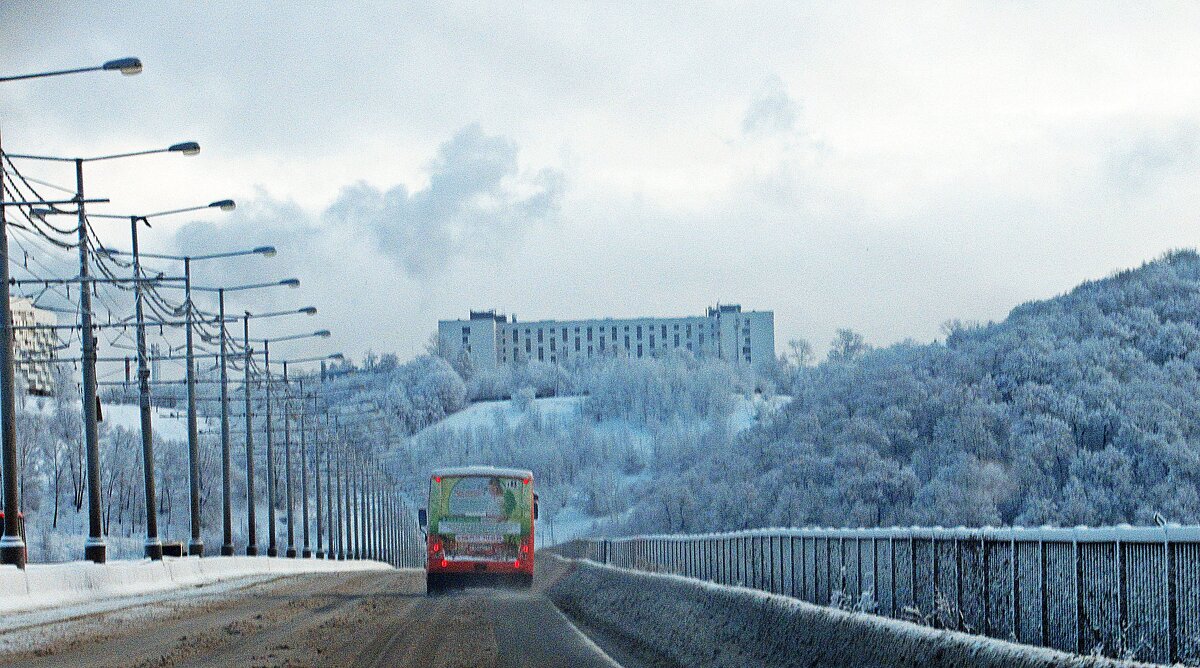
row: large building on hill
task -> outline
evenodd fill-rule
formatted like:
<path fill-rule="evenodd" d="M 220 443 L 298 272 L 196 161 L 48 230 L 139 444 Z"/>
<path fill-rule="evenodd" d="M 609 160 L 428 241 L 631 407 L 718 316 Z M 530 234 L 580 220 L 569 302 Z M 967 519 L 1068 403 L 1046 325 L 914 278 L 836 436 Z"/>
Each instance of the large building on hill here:
<path fill-rule="evenodd" d="M 518 321 L 493 310 L 471 312 L 467 320 L 439 320 L 438 333 L 439 353 L 450 361 L 466 357 L 472 368 L 480 369 L 532 360 L 563 365 L 573 359 L 586 359 L 604 356 L 655 357 L 677 350 L 687 350 L 698 356 L 713 356 L 740 365 L 775 359 L 773 311 L 743 311 L 739 305 L 719 305 L 708 308 L 705 315 L 657 318 Z"/>
<path fill-rule="evenodd" d="M 13 325 L 14 369 L 19 386 L 23 384 L 29 394 L 47 396 L 53 394 L 55 387 L 52 358 L 56 357 L 57 340 L 52 326 L 57 324 L 57 318 L 53 312 L 36 307 L 29 298 L 13 297 L 9 303 Z"/>

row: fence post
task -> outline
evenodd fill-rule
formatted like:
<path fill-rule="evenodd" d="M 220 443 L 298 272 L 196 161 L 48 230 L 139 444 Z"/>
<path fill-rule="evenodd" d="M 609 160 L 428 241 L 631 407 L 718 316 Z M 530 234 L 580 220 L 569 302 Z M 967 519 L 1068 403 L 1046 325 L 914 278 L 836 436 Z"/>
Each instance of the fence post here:
<path fill-rule="evenodd" d="M 915 536 L 911 531 L 909 537 L 909 543 L 910 547 L 909 552 L 910 588 L 910 598 L 913 609 L 919 612 L 919 607 L 916 592 L 917 588 L 916 569 Z"/>
<path fill-rule="evenodd" d="M 1164 572 L 1166 603 L 1168 643 L 1168 662 L 1179 662 L 1179 654 L 1177 592 L 1177 584 L 1173 576 L 1174 568 L 1177 564 L 1177 558 L 1174 553 L 1173 546 L 1168 537 L 1164 537 Z"/>
<path fill-rule="evenodd" d="M 1078 540 L 1072 540 L 1073 562 L 1074 566 L 1073 575 L 1075 594 L 1076 619 L 1075 628 L 1075 639 L 1076 651 L 1081 654 L 1085 653 L 1084 645 L 1085 641 L 1084 626 L 1084 608 L 1082 586 L 1082 565 L 1080 557 L 1080 545 Z"/>
<path fill-rule="evenodd" d="M 894 535 L 889 537 L 890 584 L 891 589 L 890 606 L 890 617 L 896 617 L 896 596 L 897 592 L 896 579 L 897 571 L 896 564 L 895 539 Z"/>
<path fill-rule="evenodd" d="M 962 562 L 962 541 L 956 536 L 952 543 L 955 555 L 955 577 L 956 597 L 955 602 L 956 608 L 955 612 L 960 619 L 955 620 L 955 626 L 958 626 L 961 619 L 965 624 L 965 615 L 963 611 L 963 585 Z"/>
<path fill-rule="evenodd" d="M 990 560 L 987 537 L 982 533 L 980 535 L 980 562 L 982 565 L 982 617 L 983 635 L 992 636 L 990 617 L 991 597 Z"/>
<path fill-rule="evenodd" d="M 1126 556 L 1123 542 L 1118 539 L 1114 544 L 1118 586 L 1117 590 L 1118 602 L 1118 629 L 1125 629 L 1128 615 L 1128 600 L 1129 594 L 1127 572 L 1125 565 Z M 1164 559 L 1168 545 L 1164 544 Z M 1164 587 L 1164 594 L 1169 593 Z"/>

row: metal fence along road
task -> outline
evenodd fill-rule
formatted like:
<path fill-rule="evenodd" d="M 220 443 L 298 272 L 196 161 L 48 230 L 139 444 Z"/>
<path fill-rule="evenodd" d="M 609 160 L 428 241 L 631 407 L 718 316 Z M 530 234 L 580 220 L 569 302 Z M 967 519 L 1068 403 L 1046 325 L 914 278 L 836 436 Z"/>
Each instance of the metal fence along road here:
<path fill-rule="evenodd" d="M 701 535 L 667 535 L 573 541 L 559 549 L 563 554 L 632 569 L 671 573 L 722 584 L 739 585 L 828 605 L 1073 652 L 1169 663 L 1200 664 L 1200 526 L 1170 527 L 1059 528 L 1023 529 L 772 529 Z"/>

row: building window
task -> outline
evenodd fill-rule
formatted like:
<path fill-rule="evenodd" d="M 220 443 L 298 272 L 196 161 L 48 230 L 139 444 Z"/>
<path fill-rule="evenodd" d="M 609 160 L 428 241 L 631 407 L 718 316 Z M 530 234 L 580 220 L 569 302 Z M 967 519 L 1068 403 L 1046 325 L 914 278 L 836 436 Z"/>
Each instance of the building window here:
<path fill-rule="evenodd" d="M 515 345 L 518 341 L 519 331 L 514 329 L 512 332 L 512 339 Z"/>
<path fill-rule="evenodd" d="M 667 326 L 668 325 L 665 324 L 661 325 L 661 335 L 664 340 L 666 339 L 667 335 Z"/>
<path fill-rule="evenodd" d="M 624 346 L 627 351 L 630 349 L 630 338 L 627 334 L 624 338 Z"/>
<path fill-rule="evenodd" d="M 552 337 L 550 339 L 550 349 L 553 353 L 556 349 L 556 341 L 557 340 Z"/>
<path fill-rule="evenodd" d="M 599 350 L 604 352 L 605 348 L 605 337 L 600 335 L 599 340 Z"/>
<path fill-rule="evenodd" d="M 543 341 L 543 330 L 539 328 L 537 335 L 537 340 L 539 344 L 544 342 Z"/>
<path fill-rule="evenodd" d="M 589 345 L 587 349 L 587 353 L 590 358 L 593 354 L 593 346 Z"/>
<path fill-rule="evenodd" d="M 745 345 L 748 346 L 750 345 L 750 338 L 748 335 L 745 339 Z"/>
<path fill-rule="evenodd" d="M 643 348 L 640 342 L 637 346 L 637 357 L 641 358 L 643 355 Z"/>
<path fill-rule="evenodd" d="M 561 333 L 562 339 L 565 343 L 567 340 L 568 333 L 567 332 L 567 328 L 563 327 Z"/>
<path fill-rule="evenodd" d="M 578 352 L 580 349 L 580 340 L 577 336 L 577 338 L 575 338 L 575 350 Z"/>
<path fill-rule="evenodd" d="M 673 325 L 673 329 L 675 330 L 679 330 L 680 327 L 678 323 L 676 323 Z"/>
<path fill-rule="evenodd" d="M 531 351 L 531 339 L 527 338 L 526 337 L 525 344 L 525 351 L 528 355 Z"/>
<path fill-rule="evenodd" d="M 617 340 L 617 327 L 613 326 L 611 330 L 611 336 L 612 340 Z"/>
<path fill-rule="evenodd" d="M 686 337 L 690 339 L 692 335 L 692 326 L 690 323 L 686 325 Z"/>
<path fill-rule="evenodd" d="M 677 333 L 675 334 L 674 335 L 674 347 L 678 348 L 680 344 L 680 337 L 678 333 Z"/>
<path fill-rule="evenodd" d="M 705 338 L 704 334 L 700 333 L 699 335 L 698 333 L 698 341 L 699 345 L 703 346 Z"/>
<path fill-rule="evenodd" d="M 690 352 L 693 348 L 693 346 L 691 341 L 686 342 L 686 349 Z"/>
<path fill-rule="evenodd" d="M 655 345 L 655 336 L 652 332 L 649 336 L 649 346 L 652 350 L 653 349 Z"/>
<path fill-rule="evenodd" d="M 642 325 L 641 327 L 640 325 L 636 327 L 636 335 L 638 341 L 642 340 L 643 330 Z"/>
<path fill-rule="evenodd" d="M 512 351 L 512 358 L 515 362 L 518 358 L 518 350 L 515 346 Z"/>
<path fill-rule="evenodd" d="M 540 361 L 544 361 L 543 351 L 543 347 L 539 347 L 538 350 L 538 360 Z"/>
<path fill-rule="evenodd" d="M 587 341 L 590 342 L 593 340 L 593 329 L 590 327 L 588 327 L 586 333 Z"/>

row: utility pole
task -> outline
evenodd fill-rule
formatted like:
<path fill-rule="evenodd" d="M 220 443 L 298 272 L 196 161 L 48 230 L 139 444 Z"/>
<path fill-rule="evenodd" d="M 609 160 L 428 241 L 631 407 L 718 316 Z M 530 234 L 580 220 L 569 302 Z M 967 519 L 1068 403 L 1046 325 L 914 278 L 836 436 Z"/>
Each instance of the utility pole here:
<path fill-rule="evenodd" d="M 247 486 L 247 524 L 248 534 L 246 552 L 247 556 L 258 556 L 256 533 L 254 458 L 252 410 L 251 375 L 252 349 L 249 344 L 248 329 L 250 314 L 247 310 L 243 316 L 245 357 L 244 362 L 245 418 L 245 431 Z"/>
<path fill-rule="evenodd" d="M 300 408 L 299 419 L 301 458 L 300 470 L 301 474 L 302 528 L 302 551 L 301 556 L 306 559 L 312 557 L 312 552 L 310 548 L 309 531 L 308 476 L 307 441 L 305 418 L 305 401 L 303 391 L 303 379 L 299 379 Z"/>
<path fill-rule="evenodd" d="M 138 362 L 139 401 L 146 514 L 146 536 L 144 546 L 144 555 L 151 560 L 161 560 L 163 555 L 162 544 L 158 536 L 157 519 L 157 500 L 155 480 L 151 401 L 150 394 L 150 372 L 147 352 L 139 249 L 138 226 L 144 219 L 130 216 L 135 301 L 136 343 Z"/>
<path fill-rule="evenodd" d="M 316 507 L 316 551 L 315 555 L 317 559 L 324 559 L 325 555 L 323 540 L 322 492 L 320 472 L 321 468 L 321 457 L 320 446 L 327 447 L 327 442 L 318 437 L 321 432 L 314 432 L 314 467 L 315 481 L 314 492 Z M 314 426 L 319 425 L 318 421 Z"/>
<path fill-rule="evenodd" d="M 336 559 L 334 539 L 334 509 L 336 504 L 333 492 L 334 471 L 333 466 L 333 456 L 334 440 L 328 429 L 328 416 L 326 422 L 326 438 L 324 444 L 326 463 L 326 491 L 327 535 L 328 550 L 326 556 L 328 560 Z"/>
<path fill-rule="evenodd" d="M 271 395 L 271 379 L 269 349 L 269 342 L 264 340 L 265 405 L 266 425 L 266 456 L 267 464 L 269 541 L 268 550 L 268 557 L 278 557 L 277 540 L 277 522 L 275 504 L 276 499 L 275 476 L 275 461 L 273 455 Z"/>
<path fill-rule="evenodd" d="M 0 423 L 0 441 L 2 445 L 2 470 L 4 511 L 3 536 L 0 540 L 0 563 L 11 564 L 24 570 L 26 555 L 26 546 L 21 533 L 18 476 L 18 453 L 16 436 L 14 359 L 10 295 L 6 206 L 0 203 Z M 4 200 L 4 162 L 0 158 L 0 201 Z"/>
<path fill-rule="evenodd" d="M 200 487 L 199 439 L 196 406 L 196 387 L 193 336 L 194 321 L 190 273 L 191 258 L 185 256 L 184 261 L 185 291 L 186 361 L 187 428 L 188 432 L 191 534 L 187 552 L 192 556 L 203 556 L 204 545 L 201 534 L 201 510 Z"/>
<path fill-rule="evenodd" d="M 340 561 L 345 560 L 346 556 L 345 545 L 346 541 L 344 537 L 348 533 L 344 531 L 343 514 L 343 504 L 348 509 L 348 504 L 344 504 L 343 489 L 343 477 L 344 473 L 343 458 L 343 453 L 344 447 L 339 438 L 337 449 L 336 479 L 337 531 L 337 559 Z"/>
<path fill-rule="evenodd" d="M 222 482 L 222 519 L 223 543 L 220 552 L 222 556 L 232 556 L 234 552 L 232 536 L 231 461 L 227 357 L 225 318 L 224 288 L 219 288 L 218 292 L 219 312 L 219 328 L 220 348 L 219 352 L 220 378 Z M 247 499 L 248 504 L 252 505 L 253 500 L 252 488 L 248 488 Z M 247 424 L 249 424 L 249 413 L 247 413 Z"/>
<path fill-rule="evenodd" d="M 287 546 L 285 554 L 287 558 L 294 558 L 298 555 L 295 547 L 294 514 L 293 479 L 291 455 L 291 436 L 290 427 L 292 415 L 291 410 L 291 401 L 287 368 L 287 362 L 283 362 L 284 406 L 283 414 L 284 426 L 285 466 L 285 487 L 287 534 Z"/>
<path fill-rule="evenodd" d="M 106 546 L 102 533 L 101 513 L 102 509 L 99 440 L 97 418 L 98 401 L 96 379 L 96 353 L 92 322 L 92 292 L 94 287 L 88 280 L 88 263 L 87 222 L 84 203 L 83 170 L 83 160 L 75 158 L 78 206 L 78 238 L 80 265 L 80 306 L 82 349 L 82 397 L 85 426 L 84 432 L 88 475 L 89 535 L 85 545 L 85 559 L 97 563 L 104 563 L 106 559 Z"/>

